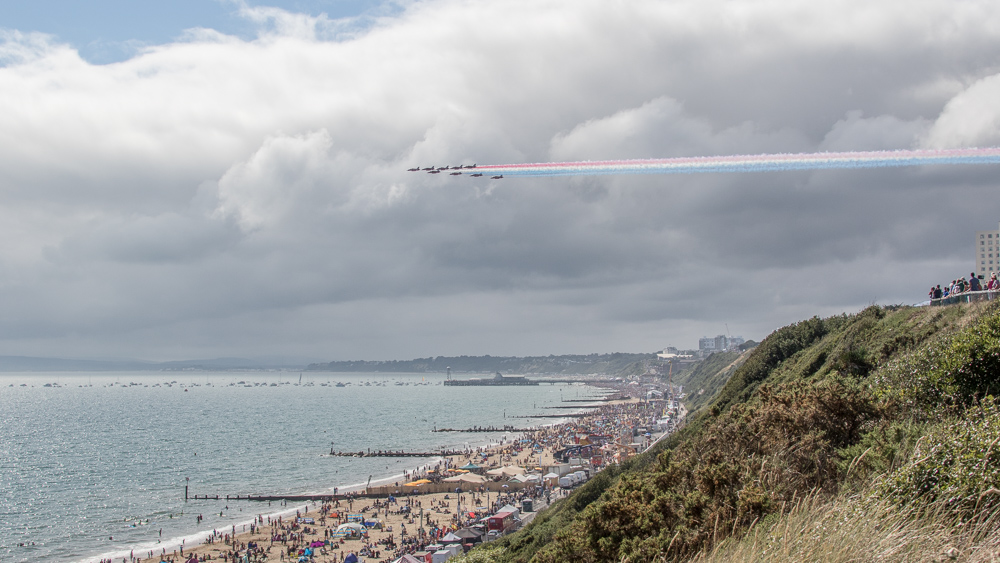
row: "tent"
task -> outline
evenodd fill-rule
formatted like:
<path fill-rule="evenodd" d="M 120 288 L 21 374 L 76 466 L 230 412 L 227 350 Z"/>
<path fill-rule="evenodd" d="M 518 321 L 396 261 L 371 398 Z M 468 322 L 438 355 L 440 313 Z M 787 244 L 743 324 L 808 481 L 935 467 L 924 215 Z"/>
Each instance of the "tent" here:
<path fill-rule="evenodd" d="M 452 532 L 450 532 L 439 540 L 444 544 L 450 543 L 461 543 L 464 539 Z"/>
<path fill-rule="evenodd" d="M 481 468 L 482 467 L 473 463 L 470 462 L 465 465 L 460 467 L 459 469 L 467 470 L 471 471 L 476 470 Z"/>
<path fill-rule="evenodd" d="M 462 474 L 458 475 L 444 479 L 445 482 L 458 482 L 477 483 L 481 483 L 486 482 L 486 478 L 479 475 L 473 474 Z"/>
<path fill-rule="evenodd" d="M 482 533 L 470 528 L 463 528 L 457 531 L 453 534 L 463 539 L 463 543 L 478 543 L 482 541 Z"/>
<path fill-rule="evenodd" d="M 354 522 L 350 522 L 339 525 L 335 533 L 341 535 L 345 534 L 349 536 L 362 536 L 364 533 L 364 527 L 362 524 Z"/>
<path fill-rule="evenodd" d="M 520 467 L 516 466 L 506 466 L 488 471 L 487 470 L 487 474 L 495 476 L 509 476 L 518 475 L 526 473 L 526 470 Z"/>
<path fill-rule="evenodd" d="M 357 555 L 353 553 L 349 553 L 346 557 L 345 556 L 344 563 L 359 563 L 359 560 Z"/>
<path fill-rule="evenodd" d="M 512 505 L 508 504 L 498 510 L 497 513 L 498 514 L 502 512 L 511 512 L 515 518 L 520 518 L 520 511 Z"/>

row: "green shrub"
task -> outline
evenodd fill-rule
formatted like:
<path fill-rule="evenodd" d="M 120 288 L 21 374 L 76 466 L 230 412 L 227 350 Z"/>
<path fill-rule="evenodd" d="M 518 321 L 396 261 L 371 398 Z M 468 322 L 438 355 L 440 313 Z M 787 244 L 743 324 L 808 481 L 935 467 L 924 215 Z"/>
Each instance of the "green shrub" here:
<path fill-rule="evenodd" d="M 837 492 L 840 473 L 836 463 L 837 450 L 857 442 L 866 423 L 878 415 L 866 388 L 846 380 L 813 381 L 761 386 L 751 402 L 735 404 L 696 436 L 659 455 L 658 461 L 644 473 L 625 473 L 600 502 L 587 505 L 578 523 L 554 536 L 553 542 L 537 553 L 533 561 L 552 563 L 569 560 L 588 561 L 649 561 L 662 554 L 676 556 L 693 552 L 755 522 L 811 491 Z"/>
<path fill-rule="evenodd" d="M 1000 395 L 1000 307 L 993 303 L 969 326 L 899 359 L 889 362 L 875 373 L 872 383 L 875 393 L 888 404 L 918 416 L 933 417 L 943 407 L 970 405 L 977 397 L 988 395 Z"/>
<path fill-rule="evenodd" d="M 1000 504 L 1000 455 L 1000 408 L 993 397 L 987 397 L 981 404 L 968 409 L 963 415 L 947 423 L 937 425 L 919 440 L 908 463 L 878 480 L 874 489 L 875 500 L 890 499 L 904 504 L 914 501 L 943 503 L 961 511 L 969 511 L 989 505 Z"/>

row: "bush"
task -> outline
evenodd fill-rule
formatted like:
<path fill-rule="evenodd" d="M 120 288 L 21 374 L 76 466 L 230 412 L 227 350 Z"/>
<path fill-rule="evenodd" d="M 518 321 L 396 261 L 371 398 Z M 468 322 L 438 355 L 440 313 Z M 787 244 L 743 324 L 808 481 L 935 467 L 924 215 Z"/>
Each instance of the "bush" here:
<path fill-rule="evenodd" d="M 889 499 L 904 504 L 914 502 L 938 502 L 962 512 L 969 512 L 985 506 L 1000 505 L 1000 434 L 1000 408 L 993 397 L 988 397 L 980 405 L 970 408 L 960 417 L 934 428 L 918 441 L 909 462 L 899 469 L 883 477 L 876 482 L 874 497 L 878 501 Z"/>
<path fill-rule="evenodd" d="M 931 418 L 943 407 L 965 406 L 973 403 L 977 397 L 988 395 L 1000 395 L 1000 308 L 994 303 L 967 327 L 900 359 L 889 362 L 875 373 L 872 383 L 875 393 L 888 404 L 916 415 Z"/>
<path fill-rule="evenodd" d="M 847 381 L 827 380 L 815 383 L 800 382 L 761 387 L 752 402 L 737 404 L 698 434 L 671 451 L 664 452 L 646 474 L 625 473 L 600 502 L 589 505 L 582 513 L 582 521 L 555 535 L 554 541 L 536 554 L 535 561 L 546 563 L 570 560 L 587 561 L 650 561 L 664 553 L 670 556 L 686 555 L 748 526 L 812 491 L 836 492 L 840 476 L 836 451 L 858 441 L 862 427 L 877 414 L 871 397 L 862 386 Z"/>

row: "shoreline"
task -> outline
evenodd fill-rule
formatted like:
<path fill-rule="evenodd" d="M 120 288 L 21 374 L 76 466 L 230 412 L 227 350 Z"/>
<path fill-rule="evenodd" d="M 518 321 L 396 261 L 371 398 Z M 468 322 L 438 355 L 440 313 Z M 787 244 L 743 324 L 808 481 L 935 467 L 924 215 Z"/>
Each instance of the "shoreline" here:
<path fill-rule="evenodd" d="M 364 481 L 311 494 L 336 499 L 332 503 L 292 501 L 283 502 L 278 510 L 270 502 L 261 512 L 249 511 L 246 518 L 229 525 L 227 530 L 202 530 L 155 544 L 137 544 L 128 551 L 119 550 L 79 559 L 79 563 L 97 563 L 103 561 L 187 561 L 193 556 L 219 562 L 225 548 L 268 543 L 272 553 L 260 561 L 282 561 L 274 547 L 281 545 L 270 540 L 261 532 L 274 531 L 276 526 L 287 526 L 296 515 L 317 515 L 324 509 L 341 508 L 343 504 L 378 505 L 387 497 L 386 489 L 398 490 L 397 501 L 414 502 L 439 507 L 455 502 L 454 493 L 440 492 L 433 493 L 409 490 L 402 485 L 408 480 L 425 477 L 444 468 L 456 467 L 480 457 L 488 468 L 511 464 L 534 467 L 551 464 L 554 444 L 544 448 L 536 458 L 533 450 L 520 447 L 520 443 L 537 435 L 561 434 L 579 422 L 579 418 L 565 416 L 559 421 L 536 425 L 531 432 L 506 432 L 499 438 L 491 438 L 470 444 L 462 454 L 427 459 L 414 469 L 372 480 L 370 486 Z M 406 518 L 388 513 L 382 516 L 389 537 L 406 524 Z M 605 396 L 594 398 L 594 402 L 605 401 L 609 395 L 622 394 L 629 390 L 611 385 L 606 380 L 595 383 Z M 609 402 L 599 405 L 580 408 L 584 416 L 593 416 L 607 405 L 635 403 L 635 397 L 626 400 Z M 484 497 L 498 496 L 499 492 L 479 495 L 465 482 L 461 496 Z M 316 561 L 334 561 L 348 551 L 333 549 L 331 553 L 318 557 Z M 387 532 L 372 533 L 370 538 L 375 546 L 387 538 Z M 360 542 L 345 544 L 349 548 L 361 546 Z M 369 557 L 365 561 L 395 560 Z M 235 502 L 246 502 L 248 499 L 229 499 Z M 434 514 L 440 519 L 448 511 Z"/>

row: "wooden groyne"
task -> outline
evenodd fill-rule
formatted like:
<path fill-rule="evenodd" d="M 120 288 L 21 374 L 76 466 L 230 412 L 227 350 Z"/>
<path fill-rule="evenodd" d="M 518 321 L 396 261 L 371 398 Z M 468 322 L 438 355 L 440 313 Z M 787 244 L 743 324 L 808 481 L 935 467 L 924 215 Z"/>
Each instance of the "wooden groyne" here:
<path fill-rule="evenodd" d="M 570 409 L 593 408 L 597 408 L 602 405 L 575 405 L 571 406 L 555 406 L 539 407 L 545 409 Z"/>
<path fill-rule="evenodd" d="M 454 432 L 477 433 L 500 432 L 533 432 L 537 430 L 537 428 L 517 428 L 513 426 L 506 426 L 500 427 L 490 426 L 488 427 L 476 427 L 464 429 L 443 428 L 439 429 L 435 428 L 431 432 Z"/>
<path fill-rule="evenodd" d="M 526 419 L 539 418 L 579 418 L 591 415 L 593 413 L 568 413 L 566 414 L 555 414 L 535 415 L 513 416 L 509 416 L 508 418 Z"/>
<path fill-rule="evenodd" d="M 585 402 L 589 403 L 596 402 L 609 402 L 619 400 L 623 398 L 619 396 L 613 396 L 611 397 L 606 397 L 602 398 L 598 397 L 590 399 L 565 399 L 560 402 Z"/>
<path fill-rule="evenodd" d="M 251 495 L 195 495 L 189 498 L 189 500 L 238 500 L 263 502 L 280 501 L 308 502 L 315 501 L 331 501 L 346 498 L 346 495 L 336 495 L 332 494 L 320 495 Z"/>
<path fill-rule="evenodd" d="M 528 487 L 535 486 L 531 483 L 521 483 L 514 481 L 488 481 L 483 483 L 453 482 L 439 482 L 420 485 L 419 487 L 402 485 L 387 485 L 373 486 L 364 490 L 350 493 L 306 495 L 194 495 L 185 499 L 191 501 L 230 501 L 279 502 L 283 501 L 296 502 L 323 502 L 344 501 L 348 499 L 370 498 L 384 498 L 392 496 L 449 492 L 454 492 L 456 488 L 460 488 L 464 491 L 473 491 L 486 490 L 506 493 Z"/>
<path fill-rule="evenodd" d="M 435 452 L 418 452 L 396 451 L 359 451 L 355 452 L 335 451 L 331 451 L 329 456 L 340 457 L 372 457 L 395 458 L 424 457 L 431 457 L 450 456 L 465 455 L 469 452 L 461 451 L 444 450 Z"/>

